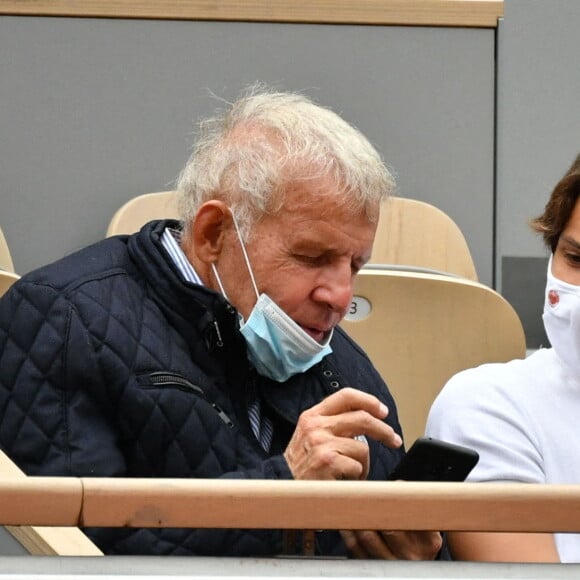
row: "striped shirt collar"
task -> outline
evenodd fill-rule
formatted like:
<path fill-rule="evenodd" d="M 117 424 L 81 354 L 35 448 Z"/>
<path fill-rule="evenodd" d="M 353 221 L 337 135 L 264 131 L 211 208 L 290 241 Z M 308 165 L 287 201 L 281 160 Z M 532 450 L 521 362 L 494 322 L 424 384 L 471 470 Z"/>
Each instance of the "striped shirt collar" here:
<path fill-rule="evenodd" d="M 181 231 L 168 227 L 164 229 L 161 239 L 162 245 L 169 255 L 185 281 L 197 284 L 203 286 L 204 284 L 192 265 L 187 258 L 180 245 L 181 239 Z"/>

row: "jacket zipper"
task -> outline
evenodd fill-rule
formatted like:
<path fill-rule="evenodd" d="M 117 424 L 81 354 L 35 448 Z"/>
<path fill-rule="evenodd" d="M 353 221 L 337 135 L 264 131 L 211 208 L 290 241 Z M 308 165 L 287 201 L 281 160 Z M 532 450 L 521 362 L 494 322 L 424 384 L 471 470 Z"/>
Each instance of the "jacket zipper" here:
<path fill-rule="evenodd" d="M 217 413 L 220 418 L 229 428 L 233 428 L 234 424 L 226 413 L 215 403 L 209 400 L 204 391 L 199 386 L 195 385 L 183 377 L 177 374 L 162 371 L 150 373 L 148 376 L 150 378 L 152 386 L 176 386 L 181 389 L 187 391 L 192 391 L 208 403 Z"/>

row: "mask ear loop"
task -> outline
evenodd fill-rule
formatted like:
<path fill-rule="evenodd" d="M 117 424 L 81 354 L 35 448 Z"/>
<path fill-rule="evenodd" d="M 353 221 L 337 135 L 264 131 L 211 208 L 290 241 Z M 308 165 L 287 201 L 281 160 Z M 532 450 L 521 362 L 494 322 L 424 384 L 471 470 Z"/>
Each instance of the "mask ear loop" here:
<path fill-rule="evenodd" d="M 242 240 L 242 238 L 236 218 L 234 214 L 230 209 L 233 221 L 240 244 L 244 257 L 246 264 L 253 286 L 257 299 L 259 299 L 259 293 L 252 270 L 245 246 Z"/>
<path fill-rule="evenodd" d="M 221 292 L 225 299 L 229 301 L 229 299 L 223 286 L 219 275 L 216 268 L 215 263 L 212 263 L 211 265 L 214 275 L 216 279 Z"/>
<path fill-rule="evenodd" d="M 257 299 L 259 299 L 259 294 L 253 273 L 250 264 L 246 249 L 242 239 L 238 224 L 234 214 L 230 209 L 230 211 L 238 238 L 244 257 L 246 264 L 252 283 Z M 218 273 L 214 262 L 211 266 L 221 292 L 224 297 L 229 301 L 229 299 L 221 281 L 221 279 Z"/>

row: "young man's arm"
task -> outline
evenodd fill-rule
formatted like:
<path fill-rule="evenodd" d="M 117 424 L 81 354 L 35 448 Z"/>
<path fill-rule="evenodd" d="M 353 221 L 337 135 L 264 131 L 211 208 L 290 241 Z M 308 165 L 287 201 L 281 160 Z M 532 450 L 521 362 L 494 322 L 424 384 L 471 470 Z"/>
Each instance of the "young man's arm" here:
<path fill-rule="evenodd" d="M 501 562 L 560 562 L 553 534 L 545 533 L 527 533 L 449 532 L 448 537 L 449 546 L 454 560 Z"/>

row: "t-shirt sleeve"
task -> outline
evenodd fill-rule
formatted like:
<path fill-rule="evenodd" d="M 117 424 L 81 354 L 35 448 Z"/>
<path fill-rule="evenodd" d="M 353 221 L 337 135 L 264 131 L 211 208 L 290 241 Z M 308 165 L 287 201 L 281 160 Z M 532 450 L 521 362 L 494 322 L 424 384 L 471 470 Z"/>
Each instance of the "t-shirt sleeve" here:
<path fill-rule="evenodd" d="M 490 364 L 458 373 L 450 379 L 432 405 L 427 421 L 426 435 L 473 448 L 480 454 L 479 461 L 467 480 L 485 482 L 524 482 L 545 483 L 541 448 L 534 433 L 533 422 L 521 400 L 519 387 L 502 364 Z"/>

